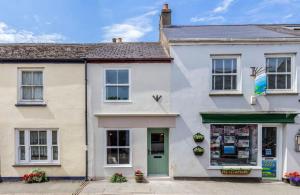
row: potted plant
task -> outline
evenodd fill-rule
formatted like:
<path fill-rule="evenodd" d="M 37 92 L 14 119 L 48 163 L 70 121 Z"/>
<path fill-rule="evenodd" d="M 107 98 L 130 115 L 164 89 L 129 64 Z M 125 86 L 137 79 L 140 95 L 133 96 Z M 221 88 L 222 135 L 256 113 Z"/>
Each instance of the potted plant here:
<path fill-rule="evenodd" d="M 142 183 L 144 180 L 144 175 L 142 171 L 138 169 L 138 170 L 135 171 L 135 179 L 137 183 Z"/>
<path fill-rule="evenodd" d="M 291 176 L 291 172 L 287 172 L 284 174 L 284 178 L 283 176 L 282 181 L 285 183 L 290 183 L 289 179 Z"/>
<path fill-rule="evenodd" d="M 296 171 L 294 172 L 289 172 L 284 175 L 288 178 L 288 179 L 291 185 L 296 186 L 300 186 L 300 173 Z"/>
<path fill-rule="evenodd" d="M 199 146 L 195 146 L 197 147 L 193 148 L 193 151 L 195 155 L 199 156 L 203 155 L 204 151 L 204 148 L 203 148 Z"/>
<path fill-rule="evenodd" d="M 43 171 L 39 169 L 35 169 L 33 170 L 31 171 L 33 172 L 23 175 L 24 176 L 20 179 L 26 183 L 38 183 L 47 182 L 48 180 L 47 176 L 46 175 L 45 171 Z"/>
<path fill-rule="evenodd" d="M 204 135 L 203 135 L 200 133 L 195 133 L 197 134 L 193 135 L 193 138 L 195 142 L 202 142 L 204 139 Z"/>
<path fill-rule="evenodd" d="M 110 179 L 111 182 L 114 183 L 122 183 L 127 182 L 127 178 L 126 177 L 121 174 L 123 173 L 115 173 Z"/>

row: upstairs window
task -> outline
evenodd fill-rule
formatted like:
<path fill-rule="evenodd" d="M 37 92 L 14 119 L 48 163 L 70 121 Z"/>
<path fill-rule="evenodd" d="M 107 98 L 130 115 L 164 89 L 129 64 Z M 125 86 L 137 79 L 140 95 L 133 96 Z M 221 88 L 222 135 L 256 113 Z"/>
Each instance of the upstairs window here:
<path fill-rule="evenodd" d="M 20 73 L 20 85 L 19 90 L 20 88 L 19 95 L 19 101 L 24 102 L 39 102 L 43 101 L 43 71 L 41 70 L 21 70 Z"/>
<path fill-rule="evenodd" d="M 266 59 L 266 63 L 267 83 L 267 89 L 270 90 L 291 90 L 292 88 L 292 61 L 291 57 L 267 57 Z"/>
<path fill-rule="evenodd" d="M 105 99 L 108 101 L 128 101 L 129 99 L 130 84 L 129 83 L 129 70 L 127 69 L 107 69 L 105 72 Z"/>
<path fill-rule="evenodd" d="M 237 59 L 235 58 L 215 58 L 217 59 L 212 59 L 212 90 L 237 90 L 237 79 L 238 75 L 237 70 Z"/>

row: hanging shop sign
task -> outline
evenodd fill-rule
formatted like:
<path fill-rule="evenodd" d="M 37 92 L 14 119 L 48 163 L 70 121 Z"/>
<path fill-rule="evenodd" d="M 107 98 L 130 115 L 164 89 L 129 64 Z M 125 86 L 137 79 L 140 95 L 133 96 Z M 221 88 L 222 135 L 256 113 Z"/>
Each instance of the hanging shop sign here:
<path fill-rule="evenodd" d="M 259 96 L 260 95 L 264 95 L 266 94 L 267 84 L 267 77 L 266 73 L 263 73 L 255 77 L 255 94 Z"/>

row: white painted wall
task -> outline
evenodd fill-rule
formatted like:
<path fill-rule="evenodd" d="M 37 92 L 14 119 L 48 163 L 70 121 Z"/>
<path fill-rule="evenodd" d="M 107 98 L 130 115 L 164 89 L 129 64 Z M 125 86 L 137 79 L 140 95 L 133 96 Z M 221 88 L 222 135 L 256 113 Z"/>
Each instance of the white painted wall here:
<path fill-rule="evenodd" d="M 172 67 L 171 78 L 171 109 L 175 112 L 181 113 L 177 121 L 176 128 L 170 132 L 170 163 L 173 176 L 195 176 L 199 177 L 214 176 L 221 176 L 220 171 L 208 170 L 209 162 L 209 145 L 210 130 L 209 125 L 202 124 L 201 118 L 198 112 L 205 112 L 220 111 L 227 112 L 250 111 L 300 111 L 299 95 L 272 95 L 258 97 L 256 106 L 250 105 L 250 97 L 253 93 L 254 89 L 254 80 L 249 76 L 251 72 L 250 66 L 259 66 L 264 67 L 265 63 L 265 53 L 280 53 L 297 52 L 295 58 L 295 62 L 297 66 L 297 75 L 299 75 L 300 52 L 300 45 L 293 44 L 279 45 L 194 45 L 174 45 L 170 46 L 170 53 L 174 60 Z M 241 62 L 242 90 L 243 96 L 209 96 L 211 79 L 210 75 L 211 71 L 211 59 L 210 54 L 238 54 L 241 53 Z M 293 136 L 300 127 L 298 122 L 292 125 L 287 125 L 285 130 L 286 136 L 287 152 L 286 163 L 289 170 L 299 170 L 299 157 L 298 153 L 293 152 L 294 142 Z M 206 150 L 205 154 L 201 157 L 197 157 L 192 153 L 192 148 L 196 146 L 191 136 L 199 131 L 205 135 L 205 141 L 201 144 Z M 260 171 L 253 171 L 251 176 L 260 176 Z M 299 76 L 297 77 L 297 88 L 299 93 Z"/>
<path fill-rule="evenodd" d="M 93 178 L 98 178 L 109 177 L 117 172 L 121 172 L 127 176 L 133 176 L 136 169 L 140 169 L 147 175 L 147 130 L 144 126 L 131 128 L 132 142 L 132 166 L 119 168 L 113 167 L 104 167 L 105 159 L 105 128 L 100 127 L 98 119 L 94 114 L 113 113 L 166 113 L 170 112 L 170 81 L 171 63 L 122 63 L 120 64 L 114 63 L 108 64 L 88 64 L 88 110 L 89 142 L 89 175 Z M 131 102 L 121 103 L 110 103 L 104 101 L 104 68 L 130 68 L 131 74 Z M 157 94 L 162 95 L 161 101 L 157 102 L 151 96 Z M 132 123 L 136 123 L 137 117 L 133 117 Z M 119 121 L 117 127 L 120 129 Z M 129 129 L 125 125 L 124 129 Z M 151 125 L 151 121 L 147 124 Z"/>

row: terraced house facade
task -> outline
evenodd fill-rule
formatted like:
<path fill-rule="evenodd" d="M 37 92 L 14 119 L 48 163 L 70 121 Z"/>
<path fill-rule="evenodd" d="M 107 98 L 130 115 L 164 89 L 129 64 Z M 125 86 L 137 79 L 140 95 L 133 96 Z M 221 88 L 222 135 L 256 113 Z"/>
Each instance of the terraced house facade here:
<path fill-rule="evenodd" d="M 100 179 L 110 177 L 113 173 L 120 172 L 127 176 L 133 176 L 136 169 L 140 169 L 148 176 L 167 176 L 173 178 L 211 178 L 220 177 L 281 179 L 286 171 L 300 170 L 299 84 L 300 42 L 299 25 L 227 25 L 183 26 L 171 25 L 171 10 L 165 4 L 160 17 L 160 42 L 127 43 L 114 39 L 112 43 L 86 44 L 10 44 L 0 45 L 0 163 L 2 179 L 17 179 L 32 168 L 38 167 L 44 169 L 50 177 L 64 179 Z M 258 76 L 266 78 L 266 90 L 260 95 L 254 93 Z"/>

